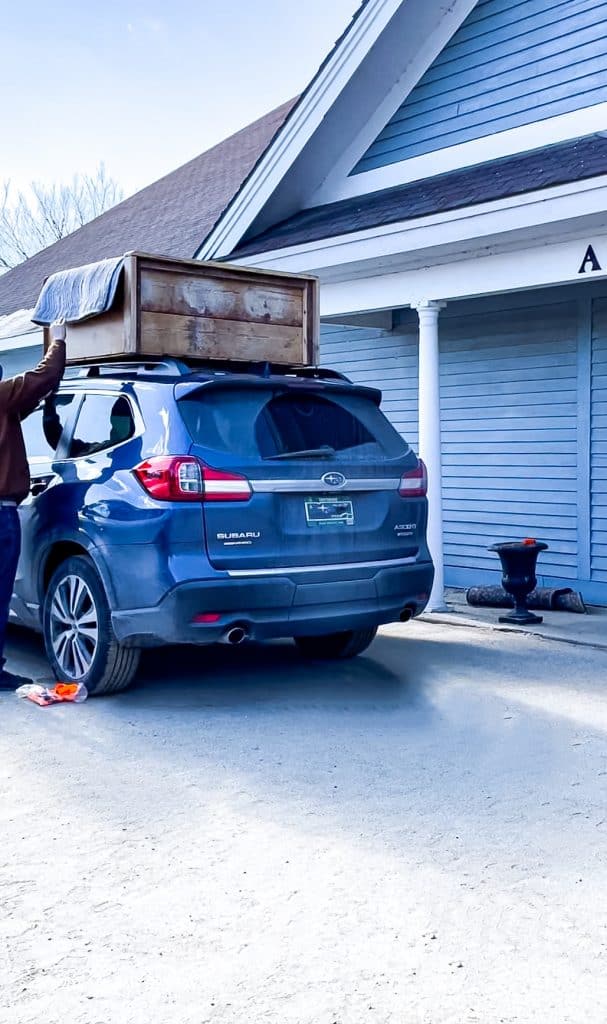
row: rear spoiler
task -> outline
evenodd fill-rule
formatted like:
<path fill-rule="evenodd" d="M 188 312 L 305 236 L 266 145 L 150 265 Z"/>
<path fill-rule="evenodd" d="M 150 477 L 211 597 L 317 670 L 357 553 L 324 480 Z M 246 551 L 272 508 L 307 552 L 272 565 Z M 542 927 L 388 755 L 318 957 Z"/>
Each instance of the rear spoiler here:
<path fill-rule="evenodd" d="M 340 379 L 334 380 L 318 379 L 283 375 L 264 378 L 242 374 L 237 377 L 230 376 L 222 377 L 218 375 L 206 380 L 197 380 L 181 381 L 174 386 L 174 394 L 177 402 L 199 391 L 205 391 L 209 389 L 250 390 L 255 389 L 279 392 L 297 391 L 306 393 L 345 394 L 367 398 L 379 406 L 383 395 L 380 390 Z"/>

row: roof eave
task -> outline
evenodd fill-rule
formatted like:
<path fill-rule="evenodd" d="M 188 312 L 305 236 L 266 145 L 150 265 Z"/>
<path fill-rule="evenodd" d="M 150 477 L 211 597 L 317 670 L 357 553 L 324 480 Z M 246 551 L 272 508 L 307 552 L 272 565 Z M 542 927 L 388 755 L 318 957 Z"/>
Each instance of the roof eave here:
<path fill-rule="evenodd" d="M 607 176 L 603 175 L 476 205 L 470 205 L 423 217 L 407 219 L 354 232 L 336 234 L 311 241 L 239 257 L 238 262 L 245 265 L 296 272 L 305 269 L 320 276 L 331 275 L 339 268 L 345 279 L 364 264 L 372 265 L 374 275 L 390 274 L 392 264 L 413 257 L 421 266 L 426 264 L 431 249 L 435 260 L 455 246 L 483 249 L 497 239 L 511 238 L 513 244 L 524 238 L 536 240 L 538 246 L 557 229 L 572 234 L 587 231 L 589 223 L 597 227 L 607 226 Z"/>

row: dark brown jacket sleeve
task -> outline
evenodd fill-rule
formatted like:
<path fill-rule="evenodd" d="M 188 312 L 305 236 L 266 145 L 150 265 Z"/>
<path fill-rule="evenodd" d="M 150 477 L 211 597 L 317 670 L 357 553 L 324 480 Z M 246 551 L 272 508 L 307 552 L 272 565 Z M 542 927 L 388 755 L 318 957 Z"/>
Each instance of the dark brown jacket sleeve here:
<path fill-rule="evenodd" d="M 20 415 L 31 410 L 44 397 L 58 387 L 64 372 L 66 357 L 65 343 L 61 341 L 53 341 L 50 345 L 46 355 L 36 368 L 32 370 L 0 382 L 0 412 L 9 415 Z"/>

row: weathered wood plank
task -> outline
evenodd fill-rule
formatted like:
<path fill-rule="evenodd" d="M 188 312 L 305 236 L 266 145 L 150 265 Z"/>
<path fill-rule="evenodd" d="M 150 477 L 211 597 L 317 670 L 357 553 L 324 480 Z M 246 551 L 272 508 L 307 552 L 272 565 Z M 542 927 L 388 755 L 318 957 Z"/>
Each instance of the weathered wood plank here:
<path fill-rule="evenodd" d="M 193 315 L 247 322 L 272 323 L 301 328 L 304 318 L 303 306 L 306 288 L 287 288 L 284 283 L 263 284 L 235 277 L 223 279 L 218 275 L 211 274 L 206 276 L 178 273 L 170 269 L 162 271 L 148 269 L 144 266 L 141 271 L 140 294 L 141 309 L 145 311 Z"/>
<path fill-rule="evenodd" d="M 143 356 L 157 356 L 169 353 L 176 356 L 207 359 L 300 363 L 306 361 L 301 328 L 274 324 L 246 323 L 224 319 L 142 311 L 140 350 Z"/>
<path fill-rule="evenodd" d="M 107 313 L 76 324 L 68 324 L 66 331 L 66 347 L 67 363 L 70 364 L 84 360 L 89 361 L 93 359 L 111 358 L 132 353 L 130 325 L 125 319 L 124 310 L 120 307 Z M 49 330 L 45 329 L 45 338 Z"/>

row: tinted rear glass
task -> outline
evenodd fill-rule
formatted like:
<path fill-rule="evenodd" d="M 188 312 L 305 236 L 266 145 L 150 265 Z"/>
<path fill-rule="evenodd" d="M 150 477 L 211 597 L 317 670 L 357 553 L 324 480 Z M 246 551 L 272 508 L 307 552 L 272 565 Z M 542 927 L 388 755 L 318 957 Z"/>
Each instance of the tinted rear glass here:
<path fill-rule="evenodd" d="M 194 442 L 203 447 L 246 457 L 268 459 L 330 448 L 342 459 L 357 461 L 401 456 L 408 449 L 406 444 L 371 400 L 358 395 L 316 394 L 295 390 L 277 392 L 259 389 L 214 389 L 206 393 L 199 391 L 181 400 L 179 405 L 183 419 Z"/>

